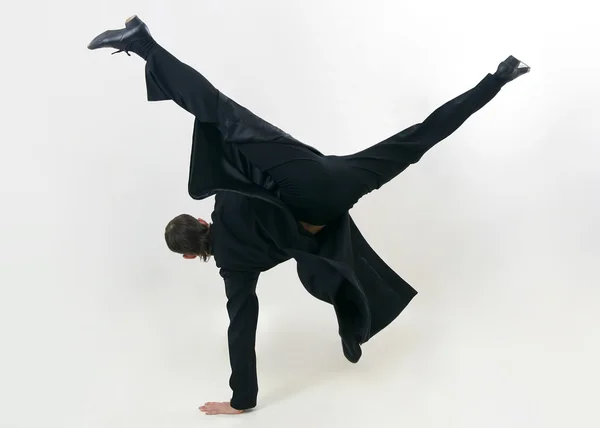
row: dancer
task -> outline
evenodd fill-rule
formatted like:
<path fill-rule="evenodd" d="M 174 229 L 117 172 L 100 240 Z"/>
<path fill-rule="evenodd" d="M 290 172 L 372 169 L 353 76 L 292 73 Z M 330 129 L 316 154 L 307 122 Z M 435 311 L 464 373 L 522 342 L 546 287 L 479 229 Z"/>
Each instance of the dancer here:
<path fill-rule="evenodd" d="M 229 402 L 210 402 L 199 408 L 207 414 L 238 414 L 257 406 L 258 390 L 255 347 L 258 312 L 257 283 L 260 273 L 290 259 L 296 260 L 298 276 L 305 288 L 315 297 L 333 306 L 337 318 L 344 356 L 352 363 L 358 362 L 362 354 L 361 346 L 392 322 L 418 293 L 381 259 L 365 240 L 349 215 L 349 211 L 362 196 L 380 188 L 411 165 L 417 163 L 428 150 L 454 132 L 472 115 L 494 98 L 506 84 L 531 70 L 512 56 L 501 62 L 494 74 L 488 74 L 473 88 L 439 107 L 423 121 L 357 153 L 341 156 L 325 155 L 260 118 L 219 91 L 200 73 L 176 58 L 155 41 L 146 25 L 135 15 L 126 21 L 125 28 L 106 31 L 89 43 L 88 49 L 113 48 L 118 52 L 135 53 L 146 61 L 145 74 L 148 101 L 171 100 L 194 116 L 194 130 L 189 171 L 188 192 L 193 199 L 202 199 L 215 194 L 215 206 L 210 222 L 184 214 L 175 217 L 166 226 L 165 237 L 168 248 L 186 258 L 214 259 L 224 280 L 229 318 L 228 340 L 231 369 L 230 386 L 234 394 Z"/>

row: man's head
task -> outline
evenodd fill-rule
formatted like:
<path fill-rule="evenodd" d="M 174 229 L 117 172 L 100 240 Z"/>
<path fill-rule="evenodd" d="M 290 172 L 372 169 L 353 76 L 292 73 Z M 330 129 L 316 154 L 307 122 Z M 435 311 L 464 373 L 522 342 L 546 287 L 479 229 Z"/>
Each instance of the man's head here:
<path fill-rule="evenodd" d="M 167 245 L 171 251 L 183 255 L 184 258 L 191 259 L 199 257 L 206 262 L 212 254 L 211 242 L 210 225 L 204 219 L 198 219 L 186 214 L 181 214 L 169 222 L 165 229 L 165 238 Z"/>

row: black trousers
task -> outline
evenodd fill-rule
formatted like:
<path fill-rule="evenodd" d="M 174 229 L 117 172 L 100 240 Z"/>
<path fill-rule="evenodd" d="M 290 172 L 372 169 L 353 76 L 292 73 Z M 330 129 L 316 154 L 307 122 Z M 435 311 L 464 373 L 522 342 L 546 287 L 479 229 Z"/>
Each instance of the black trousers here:
<path fill-rule="evenodd" d="M 255 166 L 270 176 L 278 185 L 281 200 L 292 210 L 297 219 L 316 225 L 324 225 L 346 212 L 364 195 L 379 188 L 416 162 L 432 147 L 452 134 L 472 115 L 494 98 L 505 83 L 491 74 L 487 74 L 475 87 L 442 105 L 420 123 L 413 125 L 381 142 L 356 153 L 343 156 L 323 155 L 295 142 L 288 134 L 257 116 L 221 93 L 200 73 L 177 59 L 163 48 L 158 45 L 147 58 L 146 75 L 149 101 L 172 100 L 193 115 L 201 122 L 215 124 L 227 142 L 243 143 L 244 152 Z"/>

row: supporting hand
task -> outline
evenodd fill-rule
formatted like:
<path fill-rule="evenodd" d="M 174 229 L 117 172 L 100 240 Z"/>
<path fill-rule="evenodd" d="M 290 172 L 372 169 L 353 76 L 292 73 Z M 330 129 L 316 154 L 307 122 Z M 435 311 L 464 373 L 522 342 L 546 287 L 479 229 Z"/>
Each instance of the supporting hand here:
<path fill-rule="evenodd" d="M 228 414 L 230 415 L 235 414 L 239 414 L 243 413 L 243 410 L 239 410 L 232 408 L 229 402 L 208 402 L 204 404 L 206 405 L 200 407 L 199 409 L 207 415 L 213 415 Z"/>

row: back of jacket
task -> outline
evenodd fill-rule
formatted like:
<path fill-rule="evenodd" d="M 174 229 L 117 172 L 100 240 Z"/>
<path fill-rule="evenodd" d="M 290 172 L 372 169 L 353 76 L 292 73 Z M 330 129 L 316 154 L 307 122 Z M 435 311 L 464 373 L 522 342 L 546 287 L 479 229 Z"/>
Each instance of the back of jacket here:
<path fill-rule="evenodd" d="M 236 271 L 263 272 L 291 258 L 275 245 L 259 222 L 250 202 L 249 197 L 235 192 L 220 192 L 215 195 L 215 207 L 212 216 L 212 236 L 213 256 L 218 267 Z"/>

